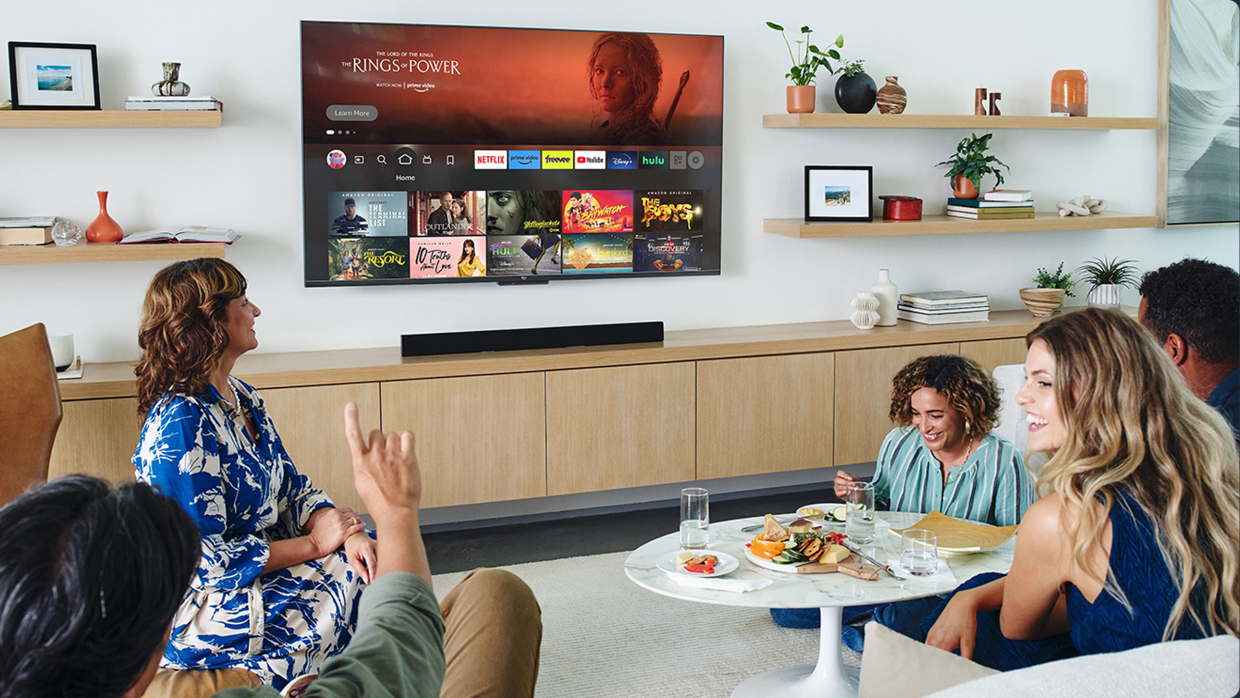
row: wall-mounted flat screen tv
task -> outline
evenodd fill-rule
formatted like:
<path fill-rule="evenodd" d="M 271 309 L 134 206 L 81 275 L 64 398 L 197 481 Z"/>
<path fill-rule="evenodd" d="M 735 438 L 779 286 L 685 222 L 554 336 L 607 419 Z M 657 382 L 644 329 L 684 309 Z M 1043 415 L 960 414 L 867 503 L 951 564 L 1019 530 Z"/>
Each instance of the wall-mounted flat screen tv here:
<path fill-rule="evenodd" d="M 718 274 L 720 270 L 724 40 L 721 36 L 619 32 L 304 21 L 301 26 L 305 285 L 540 283 L 547 280 Z"/>

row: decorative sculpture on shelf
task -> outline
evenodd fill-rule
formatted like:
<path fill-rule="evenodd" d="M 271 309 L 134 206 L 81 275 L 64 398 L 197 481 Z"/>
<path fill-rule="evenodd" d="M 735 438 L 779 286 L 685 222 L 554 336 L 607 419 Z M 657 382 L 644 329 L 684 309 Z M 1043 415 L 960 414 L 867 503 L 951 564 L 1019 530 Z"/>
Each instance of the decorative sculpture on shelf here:
<path fill-rule="evenodd" d="M 1076 216 L 1081 217 L 1101 213 L 1109 208 L 1106 200 L 1092 198 L 1088 195 L 1082 195 L 1067 201 L 1060 201 L 1056 203 L 1060 217 Z"/>
<path fill-rule="evenodd" d="M 1001 93 L 997 92 L 991 92 L 989 95 L 989 116 L 1000 116 L 1001 114 L 997 103 L 1001 98 Z"/>
<path fill-rule="evenodd" d="M 987 115 L 987 89 L 984 87 L 975 88 L 975 115 L 982 116 Z"/>

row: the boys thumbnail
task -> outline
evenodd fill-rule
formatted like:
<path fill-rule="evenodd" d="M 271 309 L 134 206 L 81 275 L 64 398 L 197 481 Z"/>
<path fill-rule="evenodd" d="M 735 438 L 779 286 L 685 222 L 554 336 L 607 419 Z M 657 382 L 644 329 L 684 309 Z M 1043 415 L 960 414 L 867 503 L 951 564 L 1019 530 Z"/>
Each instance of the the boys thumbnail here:
<path fill-rule="evenodd" d="M 702 271 L 702 234 L 688 235 L 669 233 L 637 233 L 635 237 L 633 267 L 635 271 L 650 272 L 681 272 Z"/>
<path fill-rule="evenodd" d="M 488 259 L 491 276 L 536 275 L 557 275 L 561 273 L 562 250 L 560 236 L 552 234 L 523 236 L 491 236 L 487 237 Z"/>
<path fill-rule="evenodd" d="M 328 275 L 330 281 L 353 281 L 370 279 L 409 278 L 409 238 L 384 237 L 380 238 L 347 238 L 330 240 L 328 250 Z"/>
<path fill-rule="evenodd" d="M 404 192 L 329 192 L 328 197 L 328 223 L 329 237 L 335 238 L 348 237 L 405 237 L 407 233 L 407 209 Z"/>
<path fill-rule="evenodd" d="M 577 233 L 633 233 L 633 190 L 564 190 L 562 194 L 563 230 L 564 234 Z"/>
<path fill-rule="evenodd" d="M 410 225 L 409 236 L 465 236 L 485 234 L 485 191 L 427 191 L 409 193 Z"/>
<path fill-rule="evenodd" d="M 634 234 L 579 234 L 577 235 L 566 235 L 563 241 L 563 274 L 596 273 L 624 273 L 633 271 Z"/>
<path fill-rule="evenodd" d="M 486 237 L 453 237 L 435 238 L 423 237 L 410 239 L 412 260 L 410 267 L 410 278 L 426 278 L 441 277 L 448 278 L 482 276 L 487 276 L 486 249 Z"/>
<path fill-rule="evenodd" d="M 492 190 L 487 192 L 486 207 L 486 234 L 503 236 L 561 234 L 561 191 Z"/>
<path fill-rule="evenodd" d="M 637 215 L 636 231 L 699 233 L 703 228 L 703 191 L 683 191 L 653 190 L 635 192 Z"/>

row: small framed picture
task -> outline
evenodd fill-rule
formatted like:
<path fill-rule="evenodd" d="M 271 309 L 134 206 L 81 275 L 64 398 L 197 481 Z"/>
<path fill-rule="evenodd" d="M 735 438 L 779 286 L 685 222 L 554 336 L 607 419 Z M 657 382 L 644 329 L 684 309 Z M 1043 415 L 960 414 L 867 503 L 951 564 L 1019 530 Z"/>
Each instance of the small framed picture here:
<path fill-rule="evenodd" d="M 100 110 L 100 105 L 96 46 L 92 44 L 77 44 L 8 42 L 11 91 L 13 109 L 69 109 Z"/>
<path fill-rule="evenodd" d="M 805 170 L 805 222 L 869 222 L 873 221 L 872 166 L 824 166 L 806 165 Z"/>

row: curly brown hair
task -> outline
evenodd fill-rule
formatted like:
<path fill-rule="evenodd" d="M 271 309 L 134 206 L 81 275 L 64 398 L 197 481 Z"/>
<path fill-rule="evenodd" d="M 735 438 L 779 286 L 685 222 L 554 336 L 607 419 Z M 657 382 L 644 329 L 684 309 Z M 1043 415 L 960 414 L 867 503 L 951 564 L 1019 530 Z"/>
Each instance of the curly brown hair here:
<path fill-rule="evenodd" d="M 961 412 L 965 419 L 967 437 L 980 438 L 988 433 L 998 423 L 999 389 L 991 375 L 978 363 L 958 355 L 936 355 L 917 358 L 900 370 L 894 378 L 889 415 L 890 419 L 902 427 L 909 426 L 912 422 L 910 399 L 920 388 L 932 388 L 945 397 L 950 405 Z"/>
<path fill-rule="evenodd" d="M 135 368 L 139 416 L 144 417 L 157 399 L 169 390 L 183 395 L 200 395 L 205 393 L 210 375 L 218 366 L 229 340 L 225 326 L 229 302 L 245 294 L 247 285 L 245 278 L 233 265 L 221 259 L 203 258 L 175 263 L 159 271 L 152 280 L 145 297 L 138 338 L 142 353 Z"/>

